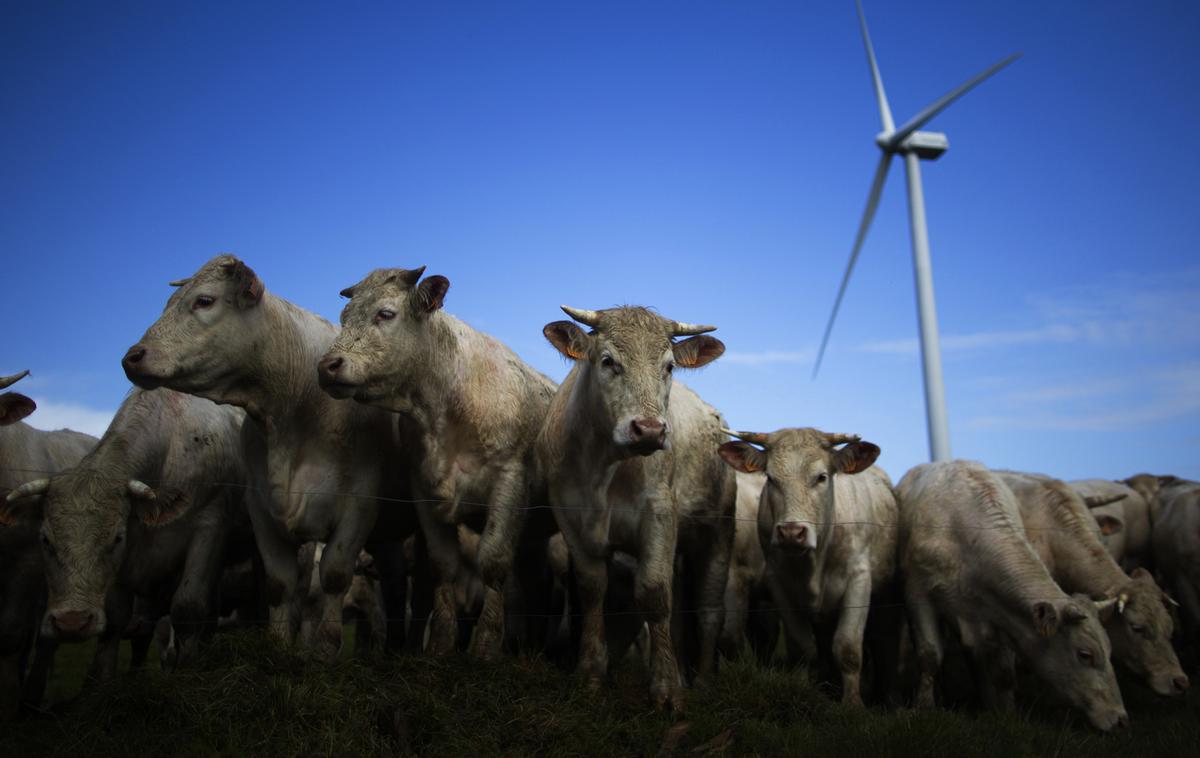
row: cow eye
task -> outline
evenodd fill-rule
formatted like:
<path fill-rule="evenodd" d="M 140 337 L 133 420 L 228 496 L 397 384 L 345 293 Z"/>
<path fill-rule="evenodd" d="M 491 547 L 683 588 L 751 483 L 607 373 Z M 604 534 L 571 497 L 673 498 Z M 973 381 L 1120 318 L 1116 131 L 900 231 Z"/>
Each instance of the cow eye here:
<path fill-rule="evenodd" d="M 208 295 L 198 295 L 194 301 L 192 306 L 192 310 L 206 309 L 210 307 L 215 303 L 216 299 L 215 297 Z"/>
<path fill-rule="evenodd" d="M 667 375 L 671 375 L 673 372 L 675 366 L 674 362 L 670 362 L 666 364 L 665 371 Z"/>
<path fill-rule="evenodd" d="M 602 366 L 610 370 L 616 375 L 620 375 L 623 371 L 623 367 L 614 360 L 611 355 L 602 355 L 601 364 Z"/>
<path fill-rule="evenodd" d="M 825 472 L 820 472 L 815 478 L 815 483 L 818 484 L 825 483 L 828 479 L 828 474 Z"/>
<path fill-rule="evenodd" d="M 1135 634 L 1144 635 L 1146 631 L 1146 627 L 1144 625 L 1131 623 L 1130 628 Z"/>
<path fill-rule="evenodd" d="M 113 547 L 119 546 L 123 542 L 124 538 L 123 534 L 118 533 L 114 538 L 113 543 Z"/>
<path fill-rule="evenodd" d="M 1095 658 L 1093 652 L 1087 649 L 1079 649 L 1077 652 L 1078 659 L 1084 664 L 1090 666 L 1094 664 Z"/>
<path fill-rule="evenodd" d="M 43 531 L 40 535 L 41 542 L 45 548 L 52 552 L 54 551 L 54 547 L 51 541 L 46 533 Z"/>
<path fill-rule="evenodd" d="M 385 321 L 395 319 L 396 313 L 389 309 L 380 309 L 376 315 L 376 321 Z"/>

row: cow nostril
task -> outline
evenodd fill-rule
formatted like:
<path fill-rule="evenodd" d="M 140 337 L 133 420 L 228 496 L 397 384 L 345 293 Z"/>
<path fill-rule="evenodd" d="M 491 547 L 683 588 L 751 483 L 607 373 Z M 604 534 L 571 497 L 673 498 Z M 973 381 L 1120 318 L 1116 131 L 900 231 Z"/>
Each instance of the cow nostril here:
<path fill-rule="evenodd" d="M 144 358 L 147 352 L 145 348 L 139 345 L 136 345 L 130 349 L 125 356 L 125 362 L 132 364 L 137 364 Z"/>
<path fill-rule="evenodd" d="M 343 358 L 339 357 L 333 359 L 327 364 L 327 368 L 331 371 L 336 371 L 341 368 L 344 362 Z"/>
<path fill-rule="evenodd" d="M 1174 689 L 1179 693 L 1184 693 L 1189 689 L 1190 685 L 1189 678 L 1185 675 L 1181 675 L 1173 680 Z"/>
<path fill-rule="evenodd" d="M 1117 721 L 1117 727 L 1121 729 L 1127 729 L 1129 726 L 1129 720 L 1126 714 L 1122 714 Z"/>

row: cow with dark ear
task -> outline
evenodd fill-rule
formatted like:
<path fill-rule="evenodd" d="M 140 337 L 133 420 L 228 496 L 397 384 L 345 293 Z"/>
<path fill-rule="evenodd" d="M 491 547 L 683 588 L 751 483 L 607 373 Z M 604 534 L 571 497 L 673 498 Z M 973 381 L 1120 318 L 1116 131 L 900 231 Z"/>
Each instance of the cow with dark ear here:
<path fill-rule="evenodd" d="M 764 579 L 783 620 L 790 645 L 810 649 L 814 647 L 812 628 L 818 617 L 836 623 L 832 652 L 842 676 L 842 701 L 848 705 L 861 706 L 860 680 L 867 615 L 873 599 L 887 598 L 895 588 L 897 507 L 890 480 L 881 469 L 873 467 L 881 448 L 854 435 L 831 434 L 808 428 L 790 428 L 768 433 L 721 431 L 738 439 L 721 445 L 718 452 L 724 461 L 742 473 L 767 473 L 758 508 L 758 534 L 766 563 Z M 895 651 L 884 655 L 894 661 Z"/>
<path fill-rule="evenodd" d="M 572 321 L 555 321 L 542 328 L 547 340 L 573 367 L 551 403 L 537 442 L 538 465 L 547 475 L 555 517 L 571 557 L 580 603 L 578 672 L 594 684 L 607 674 L 608 651 L 603 610 L 615 554 L 637 555 L 635 603 L 649 622 L 651 655 L 651 696 L 657 706 L 683 707 L 680 674 L 702 681 L 715 672 L 717 643 L 723 623 L 723 598 L 734 535 L 735 474 L 716 454 L 720 438 L 721 415 L 674 378 L 676 368 L 698 368 L 716 359 L 725 351 L 721 341 L 707 334 L 716 327 L 673 321 L 639 306 L 594 310 L 561 306 Z M 683 614 L 678 639 L 671 639 L 671 609 L 701 609 Z M 681 593 L 671 591 L 676 563 L 682 568 Z"/>
<path fill-rule="evenodd" d="M 546 486 L 532 464 L 532 445 L 556 386 L 496 339 L 478 331 L 444 310 L 450 280 L 440 275 L 424 276 L 425 267 L 378 269 L 342 293 L 351 297 L 341 313 L 341 331 L 317 366 L 319 385 L 332 397 L 397 412 L 412 443 L 399 459 L 400 467 L 413 472 L 416 506 L 429 555 L 434 588 L 428 650 L 435 655 L 453 652 L 458 631 L 455 588 L 467 573 L 459 548 L 459 527 L 483 525 L 477 553 L 479 577 L 486 589 L 474 635 L 473 652 L 486 660 L 498 656 L 507 637 L 511 646 L 542 644 L 546 636 L 537 629 L 543 624 L 546 543 L 553 528 L 547 508 Z M 505 606 L 525 604 L 523 612 L 506 615 Z"/>

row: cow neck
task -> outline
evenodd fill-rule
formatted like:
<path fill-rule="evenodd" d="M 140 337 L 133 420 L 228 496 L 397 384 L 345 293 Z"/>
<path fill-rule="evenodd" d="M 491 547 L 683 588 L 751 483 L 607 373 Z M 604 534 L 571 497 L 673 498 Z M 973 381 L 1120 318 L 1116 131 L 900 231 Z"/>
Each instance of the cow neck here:
<path fill-rule="evenodd" d="M 597 475 L 596 485 L 612 474 L 611 470 L 624 459 L 617 451 L 611 432 L 615 423 L 599 392 L 595 390 L 591 374 L 595 369 L 589 361 L 578 361 L 570 374 L 575 378 L 571 386 L 564 418 L 564 433 L 562 441 L 563 460 L 584 465 L 582 470 L 595 471 Z"/>
<path fill-rule="evenodd" d="M 1033 608 L 1039 602 L 1056 602 L 1066 599 L 1063 591 L 1053 580 L 1028 543 L 1019 536 L 1019 531 L 1010 531 L 1014 538 L 1010 538 L 998 529 L 997 535 L 1003 535 L 998 545 L 994 539 L 991 546 L 981 545 L 972 560 L 981 569 L 975 576 L 985 578 L 985 590 L 982 597 L 967 598 L 967 602 L 982 610 L 992 623 L 1004 629 L 1027 653 L 1039 638 L 1033 621 Z M 977 552 L 991 553 L 985 557 Z"/>
<path fill-rule="evenodd" d="M 302 411 L 307 406 L 315 413 L 313 405 L 325 397 L 318 386 L 316 366 L 336 335 L 336 331 L 329 322 L 284 300 L 267 293 L 259 305 L 263 312 L 261 349 L 243 358 L 248 362 L 240 386 L 233 394 L 240 395 L 240 402 L 232 403 L 244 407 L 248 415 L 275 430 L 295 422 L 307 422 Z"/>
<path fill-rule="evenodd" d="M 134 390 L 134 394 L 123 404 L 97 446 L 80 461 L 78 468 L 121 479 L 146 479 L 153 486 L 161 475 L 169 448 L 169 430 L 173 428 L 182 412 L 181 404 L 184 398 L 171 390 Z"/>
<path fill-rule="evenodd" d="M 1077 507 L 1071 507 L 1067 504 L 1061 504 L 1053 510 L 1054 518 L 1049 525 L 1049 542 L 1054 564 L 1054 578 L 1066 593 L 1081 592 L 1097 598 L 1104 597 L 1111 589 L 1129 580 L 1104 548 L 1097 536 L 1081 522 Z"/>
<path fill-rule="evenodd" d="M 440 310 L 428 316 L 418 354 L 403 363 L 402 373 L 395 374 L 391 390 L 391 408 L 408 416 L 424 432 L 431 431 L 433 426 L 456 423 L 461 415 L 458 410 L 466 406 L 468 357 L 466 350 L 470 343 L 466 337 L 472 328 L 456 318 Z"/>

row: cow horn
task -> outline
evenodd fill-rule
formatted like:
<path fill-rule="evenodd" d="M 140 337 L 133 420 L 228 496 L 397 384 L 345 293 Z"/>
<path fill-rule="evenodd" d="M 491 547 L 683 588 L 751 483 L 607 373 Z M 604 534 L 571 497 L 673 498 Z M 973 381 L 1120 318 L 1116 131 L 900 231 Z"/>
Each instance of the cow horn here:
<path fill-rule="evenodd" d="M 353 297 L 354 291 L 357 285 L 352 285 L 341 290 L 339 293 L 340 296 L 348 299 Z"/>
<path fill-rule="evenodd" d="M 717 330 L 717 326 L 695 324 L 675 321 L 673 322 L 672 331 L 673 336 L 686 336 L 697 335 Z"/>
<path fill-rule="evenodd" d="M 1120 593 L 1116 598 L 1118 614 L 1123 614 L 1126 606 L 1129 600 L 1129 597 L 1127 593 Z"/>
<path fill-rule="evenodd" d="M 1104 495 L 1089 495 L 1082 497 L 1086 505 L 1089 509 L 1101 507 L 1124 499 L 1128 496 L 1125 492 L 1120 494 Z"/>
<path fill-rule="evenodd" d="M 168 283 L 172 287 L 181 287 L 185 285 L 189 282 L 191 278 L 190 277 L 186 278 L 173 280 Z"/>
<path fill-rule="evenodd" d="M 721 431 L 726 434 L 737 438 L 744 441 L 763 446 L 767 445 L 767 439 L 768 435 L 764 433 L 744 431 L 736 431 L 721 427 Z"/>
<path fill-rule="evenodd" d="M 43 478 L 24 483 L 8 493 L 6 500 L 10 503 L 22 498 L 44 494 L 48 489 L 50 482 L 48 478 Z"/>
<path fill-rule="evenodd" d="M 1181 607 L 1180 603 L 1173 598 L 1168 594 L 1164 592 L 1163 595 L 1164 599 L 1173 606 L 1177 608 Z"/>
<path fill-rule="evenodd" d="M 1117 598 L 1110 598 L 1100 601 L 1095 601 L 1095 606 L 1098 611 L 1103 611 L 1110 607 L 1114 604 L 1118 602 Z"/>
<path fill-rule="evenodd" d="M 156 497 L 154 490 L 148 485 L 141 481 L 136 479 L 130 479 L 128 483 L 128 489 L 131 495 L 141 499 L 154 500 Z"/>
<path fill-rule="evenodd" d="M 836 446 L 842 444 L 854 443 L 861 441 L 861 437 L 858 435 L 850 434 L 826 433 L 825 436 L 830 446 Z"/>
<path fill-rule="evenodd" d="M 600 312 L 594 310 L 573 308 L 562 304 L 560 308 L 575 321 L 594 328 L 597 327 L 600 319 Z"/>
<path fill-rule="evenodd" d="M 28 369 L 9 376 L 0 377 L 0 390 L 9 387 L 29 374 Z"/>

